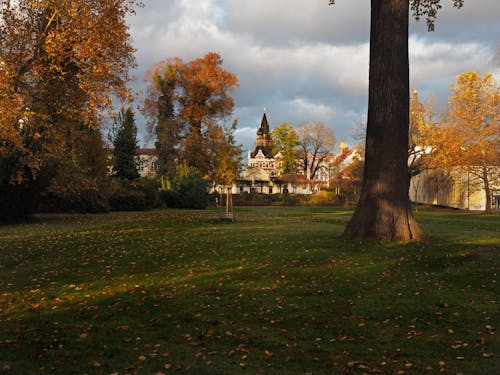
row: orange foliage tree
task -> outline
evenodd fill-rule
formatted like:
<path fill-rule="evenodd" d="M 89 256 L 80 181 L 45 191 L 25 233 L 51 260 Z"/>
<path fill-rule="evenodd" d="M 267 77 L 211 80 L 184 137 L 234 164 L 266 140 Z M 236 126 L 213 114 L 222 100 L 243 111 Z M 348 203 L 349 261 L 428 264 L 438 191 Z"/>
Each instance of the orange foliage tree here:
<path fill-rule="evenodd" d="M 75 133 L 87 128 L 95 127 L 102 119 L 105 110 L 111 110 L 111 95 L 128 98 L 127 86 L 129 68 L 134 65 L 133 49 L 129 42 L 129 35 L 125 19 L 139 3 L 135 0 L 19 0 L 15 1 L 2 1 L 0 5 L 0 113 L 0 167 L 2 171 L 2 191 L 11 189 L 5 185 L 18 186 L 35 181 L 43 168 L 51 159 L 63 157 L 73 158 L 74 141 L 79 138 Z"/>
<path fill-rule="evenodd" d="M 234 103 L 231 93 L 238 83 L 236 75 L 227 71 L 222 68 L 223 61 L 220 55 L 216 53 L 209 53 L 204 56 L 186 63 L 179 58 L 171 58 L 157 64 L 148 74 L 147 78 L 149 85 L 142 110 L 148 121 L 148 128 L 151 134 L 156 134 L 156 147 L 159 152 L 161 169 L 166 172 L 175 170 L 175 165 L 181 161 L 200 170 L 206 177 L 213 173 L 217 154 L 211 146 L 214 144 L 213 137 L 217 133 L 221 123 L 232 114 Z"/>

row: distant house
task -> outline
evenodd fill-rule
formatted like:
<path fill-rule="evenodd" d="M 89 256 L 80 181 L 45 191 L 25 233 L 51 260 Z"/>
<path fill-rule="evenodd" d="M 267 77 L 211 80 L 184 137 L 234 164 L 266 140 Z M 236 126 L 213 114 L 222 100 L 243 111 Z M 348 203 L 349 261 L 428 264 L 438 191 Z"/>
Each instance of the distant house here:
<path fill-rule="evenodd" d="M 139 148 L 137 152 L 138 172 L 141 177 L 155 178 L 157 174 L 158 166 L 158 158 L 156 154 L 156 149 L 152 148 Z"/>

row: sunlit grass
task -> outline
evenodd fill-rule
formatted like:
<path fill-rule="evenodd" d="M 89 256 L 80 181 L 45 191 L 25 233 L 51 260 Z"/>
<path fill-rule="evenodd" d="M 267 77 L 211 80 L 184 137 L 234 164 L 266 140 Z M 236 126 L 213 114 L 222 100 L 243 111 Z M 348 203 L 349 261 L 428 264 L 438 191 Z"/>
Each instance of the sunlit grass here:
<path fill-rule="evenodd" d="M 114 213 L 107 215 L 45 215 L 28 224 L 0 227 L 0 370 L 15 374 L 55 373 L 122 374 L 191 373 L 216 374 L 253 373 L 290 374 L 435 373 L 494 374 L 499 364 L 497 283 L 500 217 L 420 210 L 416 216 L 433 240 L 427 244 L 383 244 L 338 240 L 351 212 L 343 209 L 279 208 L 237 208 L 235 223 L 219 223 L 216 211 L 156 211 L 144 213 Z"/>

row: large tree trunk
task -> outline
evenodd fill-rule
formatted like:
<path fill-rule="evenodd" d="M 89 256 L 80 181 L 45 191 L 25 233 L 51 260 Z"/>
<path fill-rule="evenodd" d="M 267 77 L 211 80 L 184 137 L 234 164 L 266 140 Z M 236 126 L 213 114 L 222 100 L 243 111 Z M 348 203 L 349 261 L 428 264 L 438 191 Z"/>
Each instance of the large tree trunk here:
<path fill-rule="evenodd" d="M 345 238 L 373 239 L 379 241 L 407 241 L 424 239 L 425 235 L 413 217 L 408 196 L 409 188 L 408 165 L 409 92 L 408 28 L 409 10 L 409 0 L 371 0 L 371 20 L 368 117 L 367 127 L 365 163 L 361 195 L 354 214 L 343 233 Z"/>

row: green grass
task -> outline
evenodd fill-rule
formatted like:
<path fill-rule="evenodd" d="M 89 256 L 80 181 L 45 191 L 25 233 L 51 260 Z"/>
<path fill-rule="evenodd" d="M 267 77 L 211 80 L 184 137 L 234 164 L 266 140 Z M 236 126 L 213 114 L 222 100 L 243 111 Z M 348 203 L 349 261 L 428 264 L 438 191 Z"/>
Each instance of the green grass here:
<path fill-rule="evenodd" d="M 499 318 L 497 278 L 500 240 L 500 216 L 434 211 L 419 211 L 416 216 L 433 241 L 419 244 L 381 244 L 337 239 L 352 213 L 346 210 L 315 208 L 238 208 L 235 223 L 219 223 L 216 211 L 161 211 L 99 215 L 44 215 L 27 224 L 0 227 L 0 370 L 10 374 L 170 374 L 364 374 L 430 374 L 434 373 L 495 374 L 500 366 L 498 330 Z"/>

